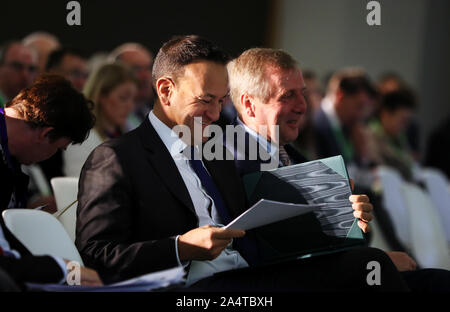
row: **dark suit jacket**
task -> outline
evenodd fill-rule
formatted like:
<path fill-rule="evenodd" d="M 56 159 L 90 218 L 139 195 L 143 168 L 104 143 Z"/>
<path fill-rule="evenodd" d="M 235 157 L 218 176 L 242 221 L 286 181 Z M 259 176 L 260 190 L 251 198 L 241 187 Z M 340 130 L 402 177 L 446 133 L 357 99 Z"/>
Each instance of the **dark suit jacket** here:
<path fill-rule="evenodd" d="M 93 267 L 107 280 L 119 280 L 159 270 L 177 266 L 175 246 L 175 237 L 197 227 L 198 221 L 191 198 L 173 159 L 150 122 L 147 118 L 138 128 L 117 139 L 108 141 L 95 149 L 84 165 L 80 178 L 78 198 L 76 244 L 86 265 Z M 239 215 L 245 208 L 245 196 L 241 182 L 232 161 L 203 161 L 223 197 L 232 217 Z"/>
<path fill-rule="evenodd" d="M 0 217 L 0 225 L 7 241 L 12 249 L 16 250 L 21 254 L 21 258 L 17 259 L 3 256 L 0 256 L 0 267 L 9 274 L 16 283 L 21 284 L 25 282 L 50 283 L 51 282 L 55 283 L 60 281 L 64 275 L 61 269 L 52 257 L 44 256 L 33 256 L 17 239 L 6 227 L 2 217 Z M 0 158 L 0 171 L 1 175 L 0 190 L 0 213 L 6 209 L 9 203 L 13 190 L 23 195 L 26 190 L 28 180 L 26 176 L 22 174 L 15 176 L 4 162 Z M 2 157 L 1 152 L 0 157 Z"/>

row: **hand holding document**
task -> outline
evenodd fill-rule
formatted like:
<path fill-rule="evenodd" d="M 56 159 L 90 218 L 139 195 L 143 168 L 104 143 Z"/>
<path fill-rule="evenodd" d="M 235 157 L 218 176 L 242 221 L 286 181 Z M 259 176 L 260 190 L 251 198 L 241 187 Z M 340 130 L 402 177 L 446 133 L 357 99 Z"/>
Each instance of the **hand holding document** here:
<path fill-rule="evenodd" d="M 324 204 L 309 205 L 288 203 L 263 199 L 261 199 L 254 205 L 228 224 L 228 225 L 223 228 L 230 229 L 235 229 L 248 230 L 293 217 L 310 212 L 323 206 Z"/>

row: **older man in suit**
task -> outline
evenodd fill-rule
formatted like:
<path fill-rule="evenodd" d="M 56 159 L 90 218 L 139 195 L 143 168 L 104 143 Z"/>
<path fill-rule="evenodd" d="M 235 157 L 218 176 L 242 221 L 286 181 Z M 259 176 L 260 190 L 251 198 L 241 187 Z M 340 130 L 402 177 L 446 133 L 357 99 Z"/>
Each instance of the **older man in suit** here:
<path fill-rule="evenodd" d="M 236 109 L 239 113 L 234 125 L 241 128 L 245 135 L 245 145 L 235 144 L 237 140 L 228 140 L 224 141 L 230 151 L 234 152 L 236 166 L 241 175 L 262 170 L 267 166 L 278 167 L 300 163 L 306 160 L 290 143 L 296 140 L 299 134 L 300 122 L 305 116 L 308 94 L 308 89 L 304 82 L 301 70 L 294 59 L 286 52 L 279 50 L 259 48 L 254 48 L 244 52 L 238 57 L 228 64 L 231 96 Z M 450 273 L 443 270 L 423 270 L 415 271 L 417 263 L 405 253 L 401 252 L 386 252 L 401 272 L 411 289 L 419 291 L 430 290 L 448 290 Z M 368 221 L 372 219 L 372 207 L 367 196 L 352 195 L 353 206 L 355 210 L 354 215 L 360 219 L 358 226 L 366 233 L 369 229 Z M 250 159 L 249 145 L 253 139 L 254 147 L 258 149 L 255 154 L 257 158 Z M 324 144 L 323 148 L 333 149 L 333 144 Z M 277 130 L 272 126 L 279 126 Z"/>
<path fill-rule="evenodd" d="M 122 137 L 103 144 L 92 153 L 83 168 L 80 180 L 76 243 L 85 262 L 94 267 L 107 279 L 121 279 L 183 264 L 187 270 L 187 285 L 196 290 L 302 290 L 371 288 L 366 283 L 368 261 L 379 261 L 382 266 L 382 285 L 371 289 L 407 290 L 406 286 L 390 260 L 380 251 L 369 249 L 359 253 L 351 252 L 334 257 L 325 257 L 263 268 L 254 266 L 255 254 L 250 241 L 244 231 L 220 228 L 246 209 L 246 198 L 242 184 L 232 160 L 207 160 L 196 157 L 208 137 L 192 135 L 196 128 L 202 130 L 219 118 L 220 109 L 228 94 L 227 58 L 221 50 L 207 40 L 197 36 L 175 37 L 163 45 L 155 59 L 152 78 L 159 98 L 153 110 L 140 127 Z M 191 135 L 180 137 L 175 128 L 190 129 Z M 353 267 L 344 274 L 343 269 L 350 262 Z"/>

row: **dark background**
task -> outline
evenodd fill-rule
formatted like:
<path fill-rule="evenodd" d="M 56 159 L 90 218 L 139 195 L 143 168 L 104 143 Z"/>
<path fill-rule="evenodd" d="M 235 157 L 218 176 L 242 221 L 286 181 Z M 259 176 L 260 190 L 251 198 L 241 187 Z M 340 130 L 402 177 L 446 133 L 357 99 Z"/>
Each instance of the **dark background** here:
<path fill-rule="evenodd" d="M 218 1 L 214 0 L 154 1 L 131 0 L 121 1 L 93 0 L 80 0 L 81 10 L 81 26 L 67 26 L 66 18 L 69 11 L 65 8 L 69 0 L 55 0 L 19 1 L 2 1 L 0 5 L 0 42 L 11 39 L 20 39 L 34 31 L 40 30 L 47 31 L 57 36 L 64 45 L 70 45 L 80 48 L 89 55 L 98 51 L 110 51 L 121 43 L 130 41 L 142 43 L 154 53 L 158 51 L 159 47 L 173 35 L 198 34 L 209 38 L 227 50 L 232 56 L 236 56 L 245 49 L 256 46 L 266 45 L 269 28 L 269 14 L 272 1 L 268 0 L 234 0 Z"/>

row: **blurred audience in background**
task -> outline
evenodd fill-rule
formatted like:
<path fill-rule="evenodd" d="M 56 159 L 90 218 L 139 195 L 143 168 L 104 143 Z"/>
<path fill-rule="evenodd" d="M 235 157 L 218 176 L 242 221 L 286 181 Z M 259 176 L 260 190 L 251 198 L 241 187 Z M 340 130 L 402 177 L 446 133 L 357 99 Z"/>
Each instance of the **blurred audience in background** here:
<path fill-rule="evenodd" d="M 47 63 L 48 55 L 53 51 L 60 47 L 60 43 L 57 37 L 47 32 L 42 31 L 38 31 L 30 34 L 25 37 L 22 41 L 25 46 L 33 49 L 37 52 L 38 62 L 38 69 L 39 73 L 44 73 L 45 69 Z"/>
<path fill-rule="evenodd" d="M 413 116 L 416 103 L 415 97 L 410 90 L 404 89 L 393 89 L 395 90 L 384 94 L 381 98 L 376 116 L 371 121 L 369 126 L 375 142 L 375 152 L 377 161 L 377 165 L 385 165 L 396 168 L 406 180 L 413 180 L 413 170 L 416 165 L 414 154 L 408 142 L 406 132 L 411 119 Z"/>
<path fill-rule="evenodd" d="M 138 80 L 138 91 L 135 102 L 135 107 L 127 122 L 126 127 L 127 130 L 131 130 L 139 126 L 153 106 L 154 96 L 154 91 L 152 85 L 152 73 L 153 57 L 151 52 L 141 44 L 129 42 L 121 45 L 114 49 L 110 54 L 109 59 L 114 62 L 118 62 L 130 68 Z"/>
<path fill-rule="evenodd" d="M 388 93 L 395 91 L 406 89 L 410 89 L 406 82 L 397 74 L 391 71 L 387 71 L 381 75 L 377 83 L 377 89 L 380 95 L 383 96 Z M 409 121 L 406 130 L 406 137 L 414 157 L 416 161 L 419 161 L 421 153 L 420 152 L 420 130 L 419 123 L 413 114 L 413 116 Z M 420 105 L 419 104 L 416 98 L 416 106 Z"/>
<path fill-rule="evenodd" d="M 299 135 L 294 143 L 297 149 L 308 159 L 317 159 L 318 157 L 315 141 L 316 140 L 312 123 L 312 117 L 320 108 L 321 101 L 323 100 L 324 95 L 323 88 L 315 72 L 306 69 L 303 73 L 304 80 L 307 90 L 304 94 L 307 104 L 307 109 L 301 120 Z"/>
<path fill-rule="evenodd" d="M 354 68 L 347 68 L 336 72 L 329 80 L 326 96 L 322 101 L 320 107 L 313 116 L 313 126 L 316 143 L 317 156 L 323 158 L 338 155 L 342 155 L 347 165 L 350 175 L 355 179 L 355 184 L 369 187 L 372 182 L 369 170 L 374 163 L 373 156 L 374 145 L 366 126 L 366 122 L 373 112 L 375 107 L 376 91 L 367 75 L 362 69 Z"/>
<path fill-rule="evenodd" d="M 436 127 L 429 136 L 428 143 L 425 155 L 425 160 L 424 165 L 440 169 L 450 180 L 450 116 L 446 116 L 448 117 Z"/>
<path fill-rule="evenodd" d="M 129 68 L 119 64 L 105 64 L 91 74 L 86 84 L 83 92 L 87 99 L 94 101 L 94 111 L 96 118 L 96 123 L 87 140 L 80 145 L 70 145 L 63 153 L 63 170 L 65 175 L 78 177 L 81 171 L 83 165 L 91 151 L 98 145 L 107 140 L 121 135 L 125 130 L 126 121 L 134 108 L 134 103 L 138 90 L 138 82 L 132 72 Z"/>
<path fill-rule="evenodd" d="M 3 107 L 6 102 L 12 99 L 24 88 L 30 86 L 37 76 L 37 66 L 38 62 L 37 53 L 24 45 L 19 41 L 10 41 L 3 44 L 0 48 L 0 106 Z"/>
<path fill-rule="evenodd" d="M 83 89 L 87 79 L 88 78 L 87 61 L 85 57 L 82 52 L 77 49 L 68 47 L 61 47 L 51 52 L 48 58 L 48 61 L 46 65 L 46 71 L 49 73 L 60 75 L 69 80 L 76 89 L 81 92 Z"/>

